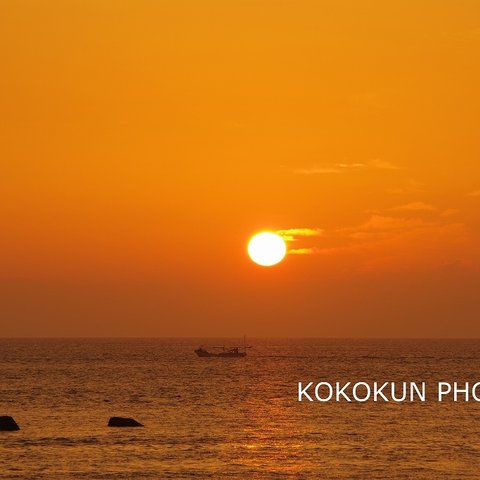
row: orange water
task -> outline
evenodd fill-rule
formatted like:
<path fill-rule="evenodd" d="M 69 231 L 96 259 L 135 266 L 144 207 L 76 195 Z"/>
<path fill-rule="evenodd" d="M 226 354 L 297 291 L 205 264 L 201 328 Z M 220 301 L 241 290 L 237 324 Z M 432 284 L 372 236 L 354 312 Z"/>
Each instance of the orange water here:
<path fill-rule="evenodd" d="M 476 403 L 439 403 L 432 399 L 424 403 L 297 403 L 297 381 L 427 381 L 430 386 L 439 380 L 463 381 L 480 379 L 480 341 L 250 340 L 254 347 L 244 359 L 199 358 L 192 352 L 201 343 L 220 343 L 215 341 L 188 339 L 154 339 L 150 340 L 0 340 L 0 415 L 13 415 L 22 429 L 18 432 L 0 432 L 0 478 L 57 479 L 83 478 L 96 479 L 240 478 L 263 479 L 303 478 L 307 479 L 480 478 L 480 405 Z M 113 415 L 130 416 L 145 424 L 145 428 L 131 429 L 106 428 L 108 418 Z"/>

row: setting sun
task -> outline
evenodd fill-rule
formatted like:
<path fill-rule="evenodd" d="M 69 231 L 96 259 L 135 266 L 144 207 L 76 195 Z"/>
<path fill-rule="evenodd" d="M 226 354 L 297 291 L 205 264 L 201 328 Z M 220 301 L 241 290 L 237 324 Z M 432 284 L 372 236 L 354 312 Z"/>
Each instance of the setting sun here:
<path fill-rule="evenodd" d="M 270 232 L 262 232 L 252 237 L 248 245 L 248 253 L 251 259 L 256 263 L 262 266 L 272 266 L 279 263 L 285 257 L 287 248 L 284 240 L 280 235 Z"/>

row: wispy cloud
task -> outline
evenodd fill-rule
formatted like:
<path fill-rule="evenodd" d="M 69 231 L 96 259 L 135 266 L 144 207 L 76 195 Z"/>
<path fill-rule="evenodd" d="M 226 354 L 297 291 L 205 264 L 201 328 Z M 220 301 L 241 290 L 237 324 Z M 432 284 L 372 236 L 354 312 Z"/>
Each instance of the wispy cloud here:
<path fill-rule="evenodd" d="M 335 173 L 341 173 L 342 170 L 338 167 L 319 167 L 313 166 L 315 167 L 296 169 L 293 172 L 297 174 L 304 175 L 330 174 Z"/>
<path fill-rule="evenodd" d="M 388 170 L 398 170 L 402 169 L 398 166 L 387 160 L 379 159 L 373 159 L 367 163 L 367 167 L 368 166 L 372 168 Z"/>
<path fill-rule="evenodd" d="M 343 169 L 352 169 L 363 168 L 367 166 L 367 164 L 361 163 L 337 163 L 336 166 Z"/>
<path fill-rule="evenodd" d="M 285 241 L 290 241 L 290 242 L 298 240 L 304 237 L 318 237 L 323 235 L 324 230 L 320 228 L 291 228 L 289 229 L 277 230 L 276 233 L 284 238 Z"/>
<path fill-rule="evenodd" d="M 387 189 L 386 192 L 392 194 L 401 194 L 399 195 L 414 193 L 422 193 L 426 191 L 425 184 L 414 179 L 410 179 L 404 186 L 393 188 Z"/>
<path fill-rule="evenodd" d="M 292 229 L 287 229 L 279 230 L 278 229 L 276 233 L 283 236 L 283 235 L 298 236 L 321 236 L 323 232 L 323 229 L 319 228 L 290 228 Z"/>
<path fill-rule="evenodd" d="M 314 228 L 281 230 L 277 232 L 293 239 L 304 240 L 292 244 L 287 253 L 294 255 L 312 255 L 325 257 L 323 268 L 331 268 L 341 274 L 338 268 L 345 272 L 362 272 L 387 268 L 397 269 L 431 267 L 438 267 L 442 262 L 461 260 L 462 264 L 469 265 L 474 263 L 478 258 L 473 247 L 474 241 L 464 223 L 451 221 L 450 216 L 458 212 L 454 209 L 442 210 L 419 202 L 404 210 L 401 217 L 393 213 L 373 213 L 362 223 L 348 227 L 325 229 Z M 426 209 L 434 208 L 436 215 L 427 219 L 411 216 Z"/>
<path fill-rule="evenodd" d="M 373 215 L 364 222 L 356 226 L 348 227 L 325 232 L 322 242 L 327 248 L 314 253 L 325 253 L 330 258 L 337 258 L 331 261 L 332 268 L 339 265 L 344 265 L 349 274 L 383 270 L 396 270 L 430 268 L 438 268 L 445 262 L 461 261 L 462 265 L 472 265 L 478 257 L 473 246 L 474 244 L 464 223 L 447 221 L 445 217 L 439 216 L 428 221 L 418 218 L 400 217 L 384 215 Z"/>
<path fill-rule="evenodd" d="M 361 240 L 375 238 L 379 238 L 421 227 L 424 227 L 432 224 L 416 218 L 401 218 L 374 214 L 367 221 L 355 227 L 346 228 L 338 230 L 337 234 L 339 233 L 354 239 Z"/>
<path fill-rule="evenodd" d="M 459 211 L 458 209 L 451 208 L 447 208 L 449 209 L 445 209 L 440 215 L 444 217 L 446 217 L 454 215 L 460 212 Z"/>
<path fill-rule="evenodd" d="M 476 197 L 480 197 L 480 190 L 474 190 L 476 191 L 469 192 L 467 195 L 467 196 Z"/>
<path fill-rule="evenodd" d="M 391 211 L 436 211 L 439 210 L 435 207 L 431 205 L 424 202 L 418 201 L 417 202 L 413 202 L 388 209 Z"/>
<path fill-rule="evenodd" d="M 310 255 L 318 252 L 318 249 L 316 248 L 300 248 L 298 249 L 289 249 L 288 252 L 289 254 L 300 255 Z"/>
<path fill-rule="evenodd" d="M 340 163 L 317 165 L 306 168 L 294 169 L 294 173 L 305 175 L 328 174 L 336 174 L 363 169 L 369 169 L 373 170 L 377 169 L 384 170 L 400 170 L 400 168 L 389 161 L 380 159 L 374 159 L 369 161 L 361 163 L 360 162 L 354 163 Z"/>
<path fill-rule="evenodd" d="M 324 230 L 320 228 L 309 228 L 293 228 L 277 230 L 276 233 L 282 237 L 287 243 L 299 242 L 300 245 L 296 244 L 296 248 L 288 248 L 288 253 L 296 255 L 308 255 L 316 253 L 317 248 L 309 245 L 302 245 L 302 240 L 307 239 L 311 239 L 317 237 L 322 237 L 324 233 Z"/>
<path fill-rule="evenodd" d="M 452 208 L 440 209 L 435 206 L 421 201 L 412 202 L 398 206 L 382 210 L 380 209 L 369 209 L 364 212 L 374 215 L 382 215 L 382 211 L 384 213 L 390 214 L 390 212 L 413 212 L 411 213 L 420 212 L 428 212 L 435 213 L 439 217 L 447 217 L 452 216 L 460 212 L 458 209 Z"/>

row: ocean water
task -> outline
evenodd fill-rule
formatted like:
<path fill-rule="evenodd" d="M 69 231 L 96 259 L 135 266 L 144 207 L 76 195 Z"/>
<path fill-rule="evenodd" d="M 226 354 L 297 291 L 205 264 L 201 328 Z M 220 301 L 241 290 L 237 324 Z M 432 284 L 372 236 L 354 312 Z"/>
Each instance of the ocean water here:
<path fill-rule="evenodd" d="M 203 339 L 100 339 L 36 340 L 2 339 L 0 343 L 0 415 L 12 415 L 22 429 L 17 432 L 0 432 L 0 479 L 209 479 L 443 479 L 480 478 L 480 404 L 475 402 L 438 402 L 433 398 L 424 402 L 402 403 L 372 402 L 297 402 L 298 382 L 318 381 L 427 381 L 429 386 L 439 381 L 475 381 L 480 379 L 480 341 L 299 340 L 251 339 L 248 357 L 239 359 L 199 358 L 192 351 L 201 343 L 219 344 L 223 341 Z M 146 428 L 118 429 L 106 427 L 109 416 L 131 416 L 144 424 Z"/>

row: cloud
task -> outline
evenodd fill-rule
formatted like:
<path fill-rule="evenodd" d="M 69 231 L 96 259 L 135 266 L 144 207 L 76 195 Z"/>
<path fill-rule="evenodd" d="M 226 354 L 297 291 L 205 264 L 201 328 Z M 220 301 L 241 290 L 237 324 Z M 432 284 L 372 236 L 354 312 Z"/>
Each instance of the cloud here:
<path fill-rule="evenodd" d="M 293 228 L 289 229 L 279 230 L 276 233 L 283 236 L 283 235 L 300 236 L 321 236 L 323 232 L 323 229 L 317 228 Z"/>
<path fill-rule="evenodd" d="M 387 193 L 394 194 L 402 194 L 419 193 L 423 193 L 426 191 L 425 184 L 414 179 L 410 179 L 405 186 L 393 188 L 386 190 Z"/>
<path fill-rule="evenodd" d="M 355 227 L 345 228 L 337 231 L 353 239 L 362 240 L 373 238 L 379 238 L 392 235 L 393 233 L 403 232 L 417 228 L 427 226 L 432 224 L 417 218 L 401 218 L 379 215 L 373 215 L 365 222 Z"/>
<path fill-rule="evenodd" d="M 449 209 L 444 210 L 440 215 L 444 217 L 445 217 L 457 214 L 460 211 L 457 209 L 451 208 L 447 208 Z"/>
<path fill-rule="evenodd" d="M 288 250 L 288 254 L 301 255 L 310 255 L 318 252 L 316 248 L 300 248 L 298 249 L 290 249 Z"/>
<path fill-rule="evenodd" d="M 457 214 L 460 210 L 453 208 L 449 208 L 442 210 L 430 204 L 420 201 L 412 202 L 402 205 L 390 208 L 383 211 L 390 212 L 436 212 L 439 216 L 444 217 L 451 216 Z M 381 215 L 382 210 L 376 209 L 370 209 L 365 212 L 375 215 Z"/>
<path fill-rule="evenodd" d="M 417 270 L 437 268 L 446 263 L 459 260 L 464 266 L 474 266 L 479 259 L 475 240 L 465 225 L 460 222 L 450 222 L 440 215 L 434 220 L 428 221 L 418 218 L 401 218 L 383 215 L 372 215 L 364 222 L 356 226 L 342 228 L 325 232 L 321 249 L 315 249 L 313 253 L 324 254 L 322 264 L 323 271 L 330 269 L 330 274 L 346 275 L 361 274 L 369 272 Z"/>
<path fill-rule="evenodd" d="M 318 237 L 323 235 L 324 230 L 320 228 L 291 228 L 289 229 L 277 230 L 276 233 L 284 238 L 285 241 L 295 241 L 300 238 L 307 237 Z"/>
<path fill-rule="evenodd" d="M 439 268 L 443 263 L 460 260 L 463 265 L 476 265 L 479 259 L 476 245 L 476 239 L 471 237 L 471 233 L 464 223 L 450 221 L 450 216 L 457 212 L 453 209 L 437 210 L 438 215 L 428 219 L 407 216 L 409 212 L 421 211 L 419 205 L 405 211 L 402 217 L 380 213 L 372 214 L 363 222 L 349 227 L 326 229 L 311 228 L 282 230 L 278 232 L 300 241 L 287 250 L 289 254 L 303 256 L 312 255 L 321 259 L 323 272 L 327 272 L 331 275 L 347 275 L 387 270 L 400 271 L 407 269 Z"/>
<path fill-rule="evenodd" d="M 372 168 L 390 170 L 400 170 L 400 167 L 396 165 L 389 161 L 381 159 L 374 159 L 370 161 L 369 160 L 368 165 Z"/>
<path fill-rule="evenodd" d="M 341 173 L 341 169 L 340 168 L 332 167 L 312 167 L 310 168 L 295 169 L 293 173 L 304 175 L 328 174 L 335 173 Z"/>
<path fill-rule="evenodd" d="M 350 171 L 365 169 L 395 170 L 399 170 L 399 167 L 388 161 L 380 159 L 374 159 L 364 163 L 338 163 L 314 166 L 307 168 L 303 168 L 292 170 L 297 174 L 307 175 L 326 174 L 338 174 Z"/>
<path fill-rule="evenodd" d="M 324 230 L 320 228 L 292 228 L 288 229 L 282 229 L 275 232 L 283 238 L 287 242 L 300 242 L 300 245 L 295 248 L 288 248 L 288 253 L 296 255 L 308 255 L 316 253 L 317 248 L 309 245 L 302 245 L 300 241 L 308 238 L 310 239 L 323 236 Z"/>
<path fill-rule="evenodd" d="M 337 163 L 336 166 L 343 169 L 348 169 L 363 168 L 367 166 L 366 164 L 362 163 L 354 163 L 350 164 L 346 163 Z"/>
<path fill-rule="evenodd" d="M 474 191 L 473 191 L 467 194 L 467 196 L 476 197 L 480 197 L 480 190 L 476 190 Z"/>
<path fill-rule="evenodd" d="M 417 201 L 419 202 L 413 202 L 403 205 L 395 207 L 388 209 L 391 211 L 435 211 L 439 210 L 435 207 L 429 204 L 423 202 Z"/>

